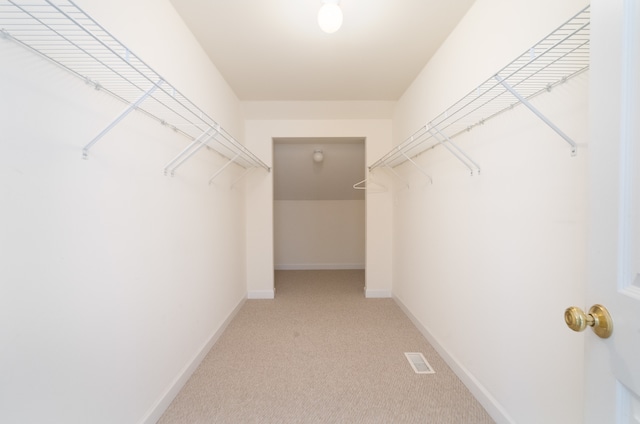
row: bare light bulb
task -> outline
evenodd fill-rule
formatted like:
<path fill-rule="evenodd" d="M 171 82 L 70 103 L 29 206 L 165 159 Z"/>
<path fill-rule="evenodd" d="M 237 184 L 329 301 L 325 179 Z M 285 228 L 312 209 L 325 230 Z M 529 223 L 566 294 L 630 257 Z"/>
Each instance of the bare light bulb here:
<path fill-rule="evenodd" d="M 313 154 L 313 158 L 314 162 L 319 163 L 321 163 L 322 162 L 324 157 L 323 154 L 322 150 L 315 150 Z"/>
<path fill-rule="evenodd" d="M 337 31 L 341 26 L 343 21 L 343 14 L 337 2 L 333 3 L 325 2 L 320 9 L 318 13 L 318 23 L 321 29 L 326 33 L 333 33 Z"/>

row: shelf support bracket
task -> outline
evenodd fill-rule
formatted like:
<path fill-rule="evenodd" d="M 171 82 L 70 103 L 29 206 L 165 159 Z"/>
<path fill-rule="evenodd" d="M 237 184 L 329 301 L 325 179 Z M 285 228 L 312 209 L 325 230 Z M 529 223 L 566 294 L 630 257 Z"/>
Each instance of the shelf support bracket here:
<path fill-rule="evenodd" d="M 83 149 L 83 159 L 88 159 L 88 153 L 91 148 L 105 135 L 112 129 L 130 113 L 134 110 L 156 90 L 163 83 L 163 79 L 156 82 L 153 86 L 134 102 L 132 103 L 106 127 L 86 145 Z"/>
<path fill-rule="evenodd" d="M 405 184 L 407 188 L 410 188 L 409 183 L 406 179 L 401 176 L 401 175 L 385 162 L 384 164 L 383 162 L 384 167 L 388 169 L 400 180 Z"/>
<path fill-rule="evenodd" d="M 458 146 L 445 134 L 440 131 L 437 126 L 433 126 L 427 125 L 427 131 L 442 145 L 453 155 L 461 162 L 470 170 L 472 176 L 474 175 L 474 171 L 480 172 L 480 166 L 474 161 Z M 432 131 L 432 128 L 436 133 L 444 139 L 440 140 Z M 471 163 L 473 167 L 468 164 Z"/>
<path fill-rule="evenodd" d="M 503 79 L 497 74 L 493 77 L 513 95 L 524 105 L 532 112 L 537 116 L 546 124 L 565 140 L 571 147 L 571 155 L 576 157 L 577 151 L 577 144 L 568 136 L 562 131 L 552 122 L 531 104 L 528 100 L 523 97 L 512 87 Z"/>
<path fill-rule="evenodd" d="M 406 158 L 411 164 L 413 164 L 416 169 L 428 178 L 431 184 L 433 184 L 433 181 L 431 176 L 427 174 L 425 170 L 412 159 L 403 151 L 399 150 L 402 156 Z"/>
<path fill-rule="evenodd" d="M 216 177 L 221 173 L 232 163 L 240 156 L 240 154 L 236 154 L 236 155 L 220 168 L 211 176 L 207 184 L 211 184 Z"/>
<path fill-rule="evenodd" d="M 235 188 L 236 184 L 239 182 L 246 176 L 255 169 L 257 168 L 255 167 L 249 167 L 234 181 L 232 182 L 231 187 L 232 189 Z"/>
<path fill-rule="evenodd" d="M 219 126 L 214 128 L 210 127 L 199 136 L 176 156 L 176 157 L 166 164 L 163 170 L 164 175 L 169 175 L 173 177 L 176 170 L 179 167 L 202 148 L 207 145 L 207 142 L 218 134 L 220 130 Z M 213 134 L 209 132 L 213 129 Z"/>

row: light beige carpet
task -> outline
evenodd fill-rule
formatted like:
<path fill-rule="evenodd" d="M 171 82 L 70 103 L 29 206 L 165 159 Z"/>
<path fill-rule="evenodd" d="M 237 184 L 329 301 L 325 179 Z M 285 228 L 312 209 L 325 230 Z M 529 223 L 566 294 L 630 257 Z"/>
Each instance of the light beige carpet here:
<path fill-rule="evenodd" d="M 485 423 L 494 423 L 491 418 L 432 348 L 392 299 L 364 299 L 364 271 L 276 271 L 276 300 L 248 300 L 160 420 L 160 424 L 181 423 Z M 436 372 L 432 374 L 415 374 L 403 352 L 422 352 Z"/>

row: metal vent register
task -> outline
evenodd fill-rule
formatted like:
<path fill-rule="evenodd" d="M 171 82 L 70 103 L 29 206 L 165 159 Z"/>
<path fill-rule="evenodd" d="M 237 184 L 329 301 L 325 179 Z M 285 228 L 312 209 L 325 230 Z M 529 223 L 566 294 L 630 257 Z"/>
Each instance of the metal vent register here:
<path fill-rule="evenodd" d="M 404 352 L 405 355 L 409 363 L 413 369 L 417 374 L 431 374 L 436 373 L 424 357 L 422 353 L 416 352 Z"/>

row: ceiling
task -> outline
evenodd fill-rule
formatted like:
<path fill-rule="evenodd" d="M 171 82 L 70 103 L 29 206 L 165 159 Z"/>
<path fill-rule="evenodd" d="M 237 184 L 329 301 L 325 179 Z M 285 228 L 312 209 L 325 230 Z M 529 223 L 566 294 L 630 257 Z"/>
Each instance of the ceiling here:
<path fill-rule="evenodd" d="M 170 0 L 173 5 L 241 101 L 287 101 L 376 100 L 393 101 L 398 100 L 472 4 L 474 0 L 340 0 L 345 22 L 340 30 L 332 34 L 323 33 L 317 25 L 317 12 L 322 4 L 322 0 Z"/>

